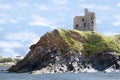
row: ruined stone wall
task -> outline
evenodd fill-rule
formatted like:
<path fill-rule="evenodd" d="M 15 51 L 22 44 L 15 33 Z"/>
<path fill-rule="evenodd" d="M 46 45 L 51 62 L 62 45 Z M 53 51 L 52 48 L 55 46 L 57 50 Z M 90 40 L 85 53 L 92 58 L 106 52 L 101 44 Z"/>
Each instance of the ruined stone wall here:
<path fill-rule="evenodd" d="M 95 13 L 87 11 L 89 10 L 87 9 L 85 9 L 85 15 L 83 16 L 75 16 L 74 19 L 73 25 L 74 29 L 80 30 L 83 31 L 95 31 L 96 24 Z"/>

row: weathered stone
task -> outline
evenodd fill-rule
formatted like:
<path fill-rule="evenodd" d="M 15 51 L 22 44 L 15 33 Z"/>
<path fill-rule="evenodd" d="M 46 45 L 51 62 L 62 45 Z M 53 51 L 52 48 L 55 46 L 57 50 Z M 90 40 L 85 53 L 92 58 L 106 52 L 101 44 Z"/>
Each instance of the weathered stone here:
<path fill-rule="evenodd" d="M 85 16 L 75 16 L 74 19 L 74 24 L 73 22 L 74 26 L 73 24 L 74 29 L 80 30 L 83 31 L 95 31 L 96 26 L 96 22 L 95 13 L 87 11 L 89 10 L 85 8 Z"/>
<path fill-rule="evenodd" d="M 56 34 L 52 34 L 55 32 L 53 30 L 53 33 L 48 34 L 41 38 L 41 40 L 39 41 L 34 45 L 29 49 L 31 49 L 25 57 L 14 66 L 11 67 L 7 70 L 10 72 L 29 72 L 33 71 L 33 73 L 35 73 L 34 71 L 41 73 L 54 73 L 71 72 L 84 72 L 91 71 L 89 72 L 96 71 L 103 71 L 109 68 L 109 67 L 113 68 L 111 69 L 120 70 L 120 67 L 119 58 L 116 54 L 115 49 L 114 51 L 108 50 L 103 51 L 101 47 L 101 51 L 97 53 L 91 53 L 90 56 L 87 56 L 83 54 L 84 46 L 77 48 L 81 48 L 80 50 L 76 49 L 76 47 L 80 45 L 78 45 L 74 48 L 70 48 L 75 46 L 68 44 L 71 46 L 65 45 L 68 43 L 61 38 L 64 38 L 60 36 L 58 31 L 55 31 Z M 81 45 L 88 42 L 84 42 L 85 39 L 80 39 L 81 42 L 79 43 L 83 43 Z M 48 45 L 48 41 L 46 41 L 46 37 L 49 40 L 51 45 Z M 71 39 L 70 43 L 74 43 L 74 40 Z M 75 39 L 77 44 L 78 44 L 78 41 L 76 37 Z M 73 31 L 72 33 L 74 33 Z M 74 35 L 76 35 L 75 33 Z M 74 45 L 76 45 L 75 43 Z M 114 67 L 111 67 L 112 66 Z"/>

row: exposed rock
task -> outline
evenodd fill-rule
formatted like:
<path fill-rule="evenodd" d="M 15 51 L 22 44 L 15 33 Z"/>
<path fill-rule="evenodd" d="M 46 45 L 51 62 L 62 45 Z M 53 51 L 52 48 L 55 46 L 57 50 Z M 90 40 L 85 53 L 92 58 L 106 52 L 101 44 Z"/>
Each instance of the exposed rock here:
<path fill-rule="evenodd" d="M 112 69 L 116 70 L 120 70 L 120 65 L 118 62 L 120 61 L 120 57 L 118 56 L 120 51 L 120 44 L 119 40 L 120 40 L 119 36 L 117 36 L 113 38 L 105 36 L 95 32 L 85 32 L 74 30 L 54 30 L 53 32 L 49 33 L 47 33 L 43 36 L 42 36 L 38 42 L 30 47 L 30 50 L 26 56 L 20 61 L 15 65 L 10 67 L 8 70 L 10 72 L 26 72 L 33 71 L 33 73 L 53 73 L 72 72 L 89 72 L 104 71 L 112 67 Z"/>

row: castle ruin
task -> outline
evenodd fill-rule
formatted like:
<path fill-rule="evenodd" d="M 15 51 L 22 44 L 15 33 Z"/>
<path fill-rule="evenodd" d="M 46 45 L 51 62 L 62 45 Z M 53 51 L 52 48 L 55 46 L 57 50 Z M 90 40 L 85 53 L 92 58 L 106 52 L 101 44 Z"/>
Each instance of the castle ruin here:
<path fill-rule="evenodd" d="M 87 8 L 85 8 L 84 11 L 85 15 L 83 16 L 75 16 L 74 19 L 73 25 L 74 29 L 84 31 L 95 31 L 96 27 L 96 22 L 95 13 L 93 12 L 89 12 Z"/>

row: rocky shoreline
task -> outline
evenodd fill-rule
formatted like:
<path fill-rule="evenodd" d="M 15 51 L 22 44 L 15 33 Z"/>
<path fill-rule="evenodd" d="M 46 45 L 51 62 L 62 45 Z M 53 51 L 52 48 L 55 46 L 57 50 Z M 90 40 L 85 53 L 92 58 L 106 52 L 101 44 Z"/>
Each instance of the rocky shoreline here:
<path fill-rule="evenodd" d="M 17 69 L 20 71 L 16 71 L 20 73 L 21 72 L 26 72 L 28 71 L 33 73 L 34 74 L 52 73 L 60 73 L 73 72 L 77 73 L 82 72 L 93 72 L 102 71 L 107 72 L 120 71 L 120 64 L 119 57 L 115 55 L 115 52 L 109 52 L 99 53 L 90 58 L 88 57 L 83 56 L 81 52 L 77 53 L 75 51 L 71 50 L 70 50 L 66 53 L 70 55 L 69 56 L 61 57 L 61 50 L 60 52 L 57 48 L 56 51 L 54 48 L 54 51 L 50 52 L 49 53 L 50 49 L 49 51 L 45 50 L 47 52 L 43 59 L 37 62 L 31 63 L 31 64 L 27 62 L 27 64 L 26 68 L 22 68 L 17 64 L 17 68 L 16 66 L 12 66 L 12 67 L 8 69 L 11 70 Z M 38 49 L 43 49 L 40 47 L 35 47 Z M 20 61 L 19 64 L 20 65 L 21 65 Z M 99 55 L 99 59 L 98 57 Z M 25 67 L 25 65 L 23 66 Z M 47 55 L 49 56 L 46 56 Z M 95 58 L 96 57 L 98 58 Z"/>
<path fill-rule="evenodd" d="M 88 69 L 88 68 L 84 69 L 81 69 L 81 71 L 76 71 L 62 72 L 55 72 L 49 71 L 45 69 L 40 70 L 36 70 L 29 73 L 32 74 L 49 74 L 62 73 L 91 73 L 100 72 L 107 73 L 116 72 L 120 72 L 120 70 L 115 70 L 117 69 L 110 68 L 104 71 L 98 71 L 93 68 L 89 69 L 91 68 Z"/>
<path fill-rule="evenodd" d="M 118 38 L 110 38 L 102 35 L 95 32 L 83 32 L 71 30 L 54 30 L 53 32 L 49 33 L 47 33 L 43 36 L 42 36 L 38 42 L 30 47 L 31 50 L 28 53 L 24 58 L 15 65 L 10 67 L 8 70 L 10 72 L 18 72 L 16 73 L 30 72 L 34 74 L 39 73 L 39 74 L 46 73 L 55 73 L 76 72 L 74 73 L 83 72 L 90 72 L 105 71 L 103 72 L 119 71 L 120 69 L 120 57 L 118 54 L 120 46 L 120 39 L 118 35 Z M 97 39 L 94 39 L 95 38 Z"/>

